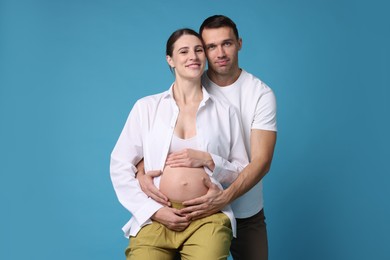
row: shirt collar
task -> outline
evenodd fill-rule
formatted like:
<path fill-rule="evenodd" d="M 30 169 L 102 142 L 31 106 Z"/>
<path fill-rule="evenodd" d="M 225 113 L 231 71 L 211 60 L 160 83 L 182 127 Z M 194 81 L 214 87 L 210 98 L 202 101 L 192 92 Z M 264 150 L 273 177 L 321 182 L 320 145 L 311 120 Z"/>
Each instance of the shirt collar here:
<path fill-rule="evenodd" d="M 209 99 L 211 103 L 213 100 L 214 102 L 214 96 L 210 95 L 209 93 L 203 85 L 202 86 L 203 98 L 201 102 L 201 106 L 202 106 L 207 103 Z M 163 92 L 163 97 L 165 98 L 172 99 L 170 100 L 174 101 L 173 90 L 173 84 L 174 86 L 173 82 L 170 87 L 167 91 Z M 176 103 L 175 101 L 174 103 Z"/>

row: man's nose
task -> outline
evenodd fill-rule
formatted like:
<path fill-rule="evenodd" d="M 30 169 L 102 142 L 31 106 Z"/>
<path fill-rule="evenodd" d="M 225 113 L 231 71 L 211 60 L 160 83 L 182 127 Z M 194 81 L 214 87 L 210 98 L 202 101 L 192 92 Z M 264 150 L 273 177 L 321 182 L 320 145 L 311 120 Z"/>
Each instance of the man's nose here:
<path fill-rule="evenodd" d="M 218 46 L 217 49 L 218 53 L 217 51 L 218 57 L 225 57 L 226 54 L 224 49 L 223 46 Z"/>

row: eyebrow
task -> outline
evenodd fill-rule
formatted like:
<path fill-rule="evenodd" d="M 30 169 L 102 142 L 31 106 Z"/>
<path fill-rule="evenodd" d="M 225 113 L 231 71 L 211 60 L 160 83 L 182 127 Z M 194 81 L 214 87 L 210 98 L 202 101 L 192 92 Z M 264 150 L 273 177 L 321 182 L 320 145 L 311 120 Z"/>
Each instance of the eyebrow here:
<path fill-rule="evenodd" d="M 216 44 L 214 43 L 208 43 L 210 44 L 206 44 L 206 47 L 216 46 Z"/>
<path fill-rule="evenodd" d="M 180 48 L 179 47 L 178 51 L 183 50 L 187 50 L 191 48 L 187 46 L 185 46 Z M 204 46 L 202 45 L 195 45 L 194 48 L 200 48 L 198 47 L 204 48 Z"/>
<path fill-rule="evenodd" d="M 206 47 L 215 46 L 219 44 L 223 44 L 228 42 L 232 42 L 235 40 L 231 38 L 227 38 L 229 39 L 225 39 L 220 42 L 222 43 L 218 43 L 218 44 L 214 42 L 207 44 L 206 43 Z"/>
<path fill-rule="evenodd" d="M 178 49 L 178 51 L 182 50 L 186 50 L 190 48 L 186 46 L 184 47 L 182 47 Z"/>

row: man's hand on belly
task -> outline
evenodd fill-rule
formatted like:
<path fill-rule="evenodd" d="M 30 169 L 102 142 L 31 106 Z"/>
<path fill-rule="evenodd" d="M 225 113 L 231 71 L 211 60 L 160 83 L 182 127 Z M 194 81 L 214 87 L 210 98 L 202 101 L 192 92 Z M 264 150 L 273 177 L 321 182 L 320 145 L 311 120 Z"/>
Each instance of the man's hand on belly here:
<path fill-rule="evenodd" d="M 209 216 L 222 210 L 228 203 L 228 201 L 223 191 L 209 179 L 205 179 L 204 182 L 205 186 L 208 187 L 208 192 L 204 195 L 200 197 L 190 200 L 182 202 L 186 207 L 180 210 L 180 213 L 186 215 L 188 220 L 194 220 Z"/>
<path fill-rule="evenodd" d="M 143 171 L 139 171 L 137 174 L 137 179 L 143 192 L 148 196 L 157 202 L 161 203 L 163 205 L 170 206 L 170 202 L 169 202 L 167 197 L 162 193 L 160 191 L 154 184 L 153 182 L 153 178 L 158 176 L 161 175 L 161 171 L 149 171 L 146 175 Z"/>

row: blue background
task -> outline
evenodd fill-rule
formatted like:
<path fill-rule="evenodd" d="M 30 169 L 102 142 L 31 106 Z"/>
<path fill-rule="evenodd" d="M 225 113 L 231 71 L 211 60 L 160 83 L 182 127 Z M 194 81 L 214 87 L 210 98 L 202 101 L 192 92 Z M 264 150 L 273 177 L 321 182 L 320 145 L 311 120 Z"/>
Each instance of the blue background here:
<path fill-rule="evenodd" d="M 389 150 L 390 145 L 389 132 L 390 21 L 386 17 L 390 8 L 386 1 L 309 0 L 225 1 L 180 1 L 38 0 L 0 0 L 0 144 L 1 178 L 0 259 L 124 259 L 123 250 L 127 243 L 120 228 L 130 217 L 116 199 L 109 177 L 109 156 L 133 103 L 140 97 L 167 89 L 173 80 L 165 60 L 164 49 L 166 40 L 173 30 L 187 26 L 196 29 L 206 17 L 219 13 L 230 16 L 237 24 L 243 40 L 243 48 L 240 54 L 240 65 L 266 82 L 276 92 L 278 103 L 278 140 L 272 169 L 264 180 L 271 260 L 390 259 Z"/>

